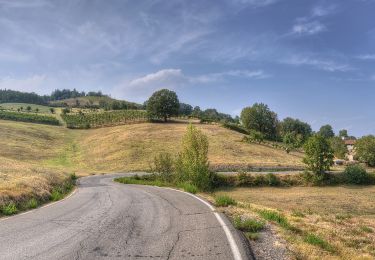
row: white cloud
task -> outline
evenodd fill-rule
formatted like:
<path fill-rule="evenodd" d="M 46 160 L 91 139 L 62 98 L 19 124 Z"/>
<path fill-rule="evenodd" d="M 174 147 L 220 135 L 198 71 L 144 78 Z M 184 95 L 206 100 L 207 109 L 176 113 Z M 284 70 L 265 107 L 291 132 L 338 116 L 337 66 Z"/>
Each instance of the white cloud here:
<path fill-rule="evenodd" d="M 313 35 L 327 30 L 327 28 L 325 25 L 318 21 L 311 21 L 313 22 L 301 23 L 295 24 L 292 29 L 292 33 L 294 34 L 301 35 Z"/>
<path fill-rule="evenodd" d="M 320 6 L 316 6 L 312 9 L 311 14 L 312 17 L 321 17 L 330 15 L 336 12 L 337 11 L 337 7 L 334 5 L 325 6 L 319 5 Z"/>
<path fill-rule="evenodd" d="M 38 92 L 45 92 L 41 90 L 43 90 L 43 86 L 47 79 L 48 78 L 44 75 L 38 75 L 36 74 L 26 78 L 20 78 L 8 77 L 0 78 L 0 89 L 5 89 L 5 88 L 9 89 L 22 91 L 31 92 L 37 91 Z"/>
<path fill-rule="evenodd" d="M 292 57 L 283 61 L 283 63 L 284 63 L 296 66 L 301 66 L 305 65 L 314 67 L 318 69 L 330 72 L 337 72 L 335 71 L 343 72 L 353 70 L 348 64 L 338 63 L 334 61 L 330 60 L 318 59 L 309 57 L 293 56 Z"/>
<path fill-rule="evenodd" d="M 272 77 L 264 72 L 265 71 L 259 70 L 252 71 L 248 70 L 231 70 L 229 71 L 201 75 L 194 77 L 190 78 L 191 82 L 196 83 L 206 83 L 224 80 L 227 77 L 235 77 L 251 79 L 265 79 L 270 77 Z"/>
<path fill-rule="evenodd" d="M 133 88 L 146 88 L 150 87 L 155 88 L 163 87 L 168 88 L 173 88 L 177 85 L 179 85 L 187 80 L 180 69 L 164 69 L 164 70 L 157 71 L 159 72 L 149 74 L 142 77 L 137 78 L 130 81 L 129 86 Z"/>
<path fill-rule="evenodd" d="M 361 55 L 357 56 L 358 59 L 365 60 L 375 60 L 375 54 L 363 54 L 365 55 Z"/>

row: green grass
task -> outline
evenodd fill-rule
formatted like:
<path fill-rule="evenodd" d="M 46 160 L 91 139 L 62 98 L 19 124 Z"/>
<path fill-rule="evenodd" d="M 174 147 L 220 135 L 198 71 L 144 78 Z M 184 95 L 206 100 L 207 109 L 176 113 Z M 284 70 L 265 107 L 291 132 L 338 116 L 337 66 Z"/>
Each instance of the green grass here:
<path fill-rule="evenodd" d="M 362 226 L 364 225 L 360 226 L 360 230 L 366 233 L 372 233 L 375 231 L 373 229 L 367 226 Z"/>
<path fill-rule="evenodd" d="M 235 200 L 231 197 L 227 195 L 219 195 L 215 197 L 215 205 L 221 207 L 226 207 L 230 205 L 235 205 L 237 204 Z"/>
<path fill-rule="evenodd" d="M 235 228 L 244 232 L 251 232 L 253 233 L 258 232 L 264 229 L 265 225 L 266 224 L 262 221 L 260 221 L 253 219 L 243 219 L 239 216 L 236 216 L 233 220 L 233 221 Z"/>
<path fill-rule="evenodd" d="M 330 252 L 334 252 L 334 247 L 331 245 L 326 241 L 317 235 L 316 235 L 312 233 L 309 233 L 305 236 L 304 240 L 305 242 L 315 246 L 318 246 L 323 249 Z"/>
<path fill-rule="evenodd" d="M 282 214 L 276 211 L 272 210 L 260 210 L 259 209 L 258 214 L 266 220 L 272 221 L 276 223 L 283 228 L 287 229 L 292 230 L 293 228 L 286 217 Z"/>
<path fill-rule="evenodd" d="M 190 193 L 195 194 L 198 192 L 198 188 L 194 185 L 189 183 L 181 183 L 183 184 L 179 184 L 178 187 L 183 189 L 185 191 Z"/>
<path fill-rule="evenodd" d="M 38 201 L 34 198 L 30 199 L 26 204 L 26 209 L 32 209 L 37 208 L 39 204 L 38 205 Z"/>
<path fill-rule="evenodd" d="M 245 232 L 245 236 L 250 240 L 251 240 L 255 241 L 259 239 L 260 237 L 259 233 L 255 232 Z"/>
<path fill-rule="evenodd" d="M 123 184 L 127 184 L 146 185 L 163 187 L 167 187 L 171 186 L 171 184 L 157 180 L 146 179 L 134 177 L 122 177 L 118 178 L 115 178 L 115 181 Z"/>
<path fill-rule="evenodd" d="M 30 104 L 26 103 L 0 103 L 0 107 L 1 107 L 7 110 L 11 110 L 16 111 L 20 108 L 23 107 L 23 111 L 27 112 L 26 108 L 29 106 L 30 106 L 32 110 L 30 111 L 35 112 L 37 108 L 40 111 L 37 113 L 51 114 L 50 109 L 50 107 L 41 105 Z"/>
<path fill-rule="evenodd" d="M 18 211 L 16 204 L 13 202 L 11 202 L 6 205 L 2 207 L 2 213 L 5 215 L 12 215 L 17 213 Z"/>
<path fill-rule="evenodd" d="M 54 189 L 53 189 L 50 196 L 50 200 L 52 201 L 56 201 L 60 200 L 64 197 L 62 192 L 61 189 L 57 188 L 56 188 Z"/>

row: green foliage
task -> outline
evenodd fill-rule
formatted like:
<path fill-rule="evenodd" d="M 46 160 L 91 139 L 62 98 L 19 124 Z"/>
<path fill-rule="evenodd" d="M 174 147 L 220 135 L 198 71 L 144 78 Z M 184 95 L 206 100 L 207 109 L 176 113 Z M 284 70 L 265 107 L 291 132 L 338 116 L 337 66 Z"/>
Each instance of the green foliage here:
<path fill-rule="evenodd" d="M 61 123 L 54 117 L 50 116 L 33 114 L 20 112 L 12 112 L 10 111 L 0 110 L 0 119 L 16 121 L 27 122 L 43 124 L 54 125 L 58 125 Z"/>
<path fill-rule="evenodd" d="M 318 134 L 326 138 L 331 138 L 335 136 L 332 126 L 327 124 L 327 125 L 322 126 L 319 131 Z"/>
<path fill-rule="evenodd" d="M 260 236 L 259 233 L 255 232 L 245 232 L 245 236 L 250 240 L 251 240 L 255 241 L 259 239 Z"/>
<path fill-rule="evenodd" d="M 154 178 L 150 178 L 150 176 L 139 176 L 137 175 L 133 177 L 125 177 L 115 178 L 115 181 L 120 183 L 127 184 L 128 184 L 147 185 L 163 187 L 167 187 L 172 185 L 169 183 L 163 182 L 160 180 Z"/>
<path fill-rule="evenodd" d="M 375 136 L 371 135 L 369 135 L 361 138 L 357 140 L 355 146 L 356 152 L 356 156 L 360 161 L 365 163 L 369 166 L 371 167 L 375 167 Z"/>
<path fill-rule="evenodd" d="M 250 130 L 248 136 L 244 138 L 245 141 L 253 143 L 260 143 L 264 142 L 265 136 L 264 134 L 258 131 L 252 130 Z"/>
<path fill-rule="evenodd" d="M 185 191 L 190 193 L 195 194 L 198 192 L 198 188 L 194 185 L 190 183 L 185 183 L 187 182 L 183 183 L 182 183 L 178 185 L 178 187 L 183 189 Z"/>
<path fill-rule="evenodd" d="M 294 146 L 300 147 L 307 139 L 311 136 L 312 132 L 311 126 L 307 123 L 303 122 L 298 119 L 294 119 L 289 117 L 286 117 L 280 124 L 280 133 L 283 138 L 287 135 L 291 135 L 296 138 L 297 138 L 298 136 L 299 142 L 294 142 Z"/>
<path fill-rule="evenodd" d="M 169 117 L 173 116 L 177 116 L 179 111 L 179 101 L 177 96 L 176 93 L 167 89 L 163 89 L 158 91 L 157 91 L 151 96 L 147 102 L 147 111 L 149 118 L 153 118 L 162 119 L 166 122 Z"/>
<path fill-rule="evenodd" d="M 30 199 L 26 204 L 26 208 L 29 209 L 33 209 L 38 207 L 38 201 L 34 198 Z"/>
<path fill-rule="evenodd" d="M 189 116 L 191 115 L 193 111 L 193 107 L 191 105 L 183 103 L 180 103 L 178 115 L 179 113 L 179 116 Z"/>
<path fill-rule="evenodd" d="M 331 245 L 326 241 L 320 237 L 312 233 L 309 233 L 305 236 L 304 241 L 312 245 L 318 246 L 323 249 L 330 252 L 334 252 L 334 249 L 332 245 Z"/>
<path fill-rule="evenodd" d="M 200 112 L 199 118 L 200 118 L 202 123 L 205 122 L 216 122 L 229 123 L 233 123 L 234 121 L 232 117 L 228 114 L 221 113 L 216 110 L 217 109 L 210 108 Z"/>
<path fill-rule="evenodd" d="M 183 138 L 182 146 L 182 150 L 179 154 L 176 162 L 176 166 L 177 182 L 189 182 L 195 185 L 201 190 L 210 190 L 213 185 L 213 174 L 209 171 L 208 154 L 208 138 L 202 132 L 191 124 L 187 127 L 187 131 Z"/>
<path fill-rule="evenodd" d="M 260 216 L 264 218 L 266 220 L 272 221 L 276 223 L 282 227 L 290 230 L 294 229 L 289 222 L 286 217 L 282 214 L 276 211 L 272 210 L 259 210 L 258 212 Z"/>
<path fill-rule="evenodd" d="M 339 137 L 343 138 L 347 138 L 348 136 L 348 131 L 345 129 L 343 129 L 339 131 Z"/>
<path fill-rule="evenodd" d="M 56 113 L 55 112 L 55 109 L 54 108 L 50 108 L 51 115 L 52 114 Z"/>
<path fill-rule="evenodd" d="M 301 145 L 303 141 L 303 137 L 299 134 L 297 134 L 293 132 L 289 132 L 283 135 L 283 141 L 285 148 L 286 152 L 288 153 L 294 149 L 299 148 Z"/>
<path fill-rule="evenodd" d="M 277 140 L 277 131 L 278 123 L 277 114 L 269 109 L 268 106 L 262 103 L 256 103 L 251 107 L 246 107 L 242 110 L 241 115 L 241 121 L 245 128 L 259 132 L 264 134 L 265 138 L 269 140 Z"/>
<path fill-rule="evenodd" d="M 215 197 L 215 205 L 221 207 L 228 207 L 230 205 L 235 205 L 237 204 L 235 200 L 229 196 L 227 195 L 220 195 Z"/>
<path fill-rule="evenodd" d="M 115 111 L 106 111 L 98 113 L 89 113 L 67 114 L 63 114 L 61 115 L 63 119 L 66 123 L 68 128 L 79 129 L 83 129 L 114 125 L 129 123 L 130 122 L 143 121 L 147 119 L 147 115 L 146 111 L 142 110 L 119 110 Z"/>
<path fill-rule="evenodd" d="M 264 229 L 265 225 L 266 224 L 262 221 L 260 221 L 253 219 L 243 219 L 239 216 L 236 216 L 233 220 L 235 228 L 244 232 L 258 232 Z"/>
<path fill-rule="evenodd" d="M 334 154 L 335 157 L 341 159 L 345 159 L 346 154 L 348 151 L 346 146 L 343 140 L 339 137 L 333 137 L 329 139 L 330 144 L 333 150 Z"/>
<path fill-rule="evenodd" d="M 304 146 L 305 154 L 305 158 L 304 156 L 303 161 L 307 166 L 307 168 L 317 175 L 323 176 L 326 171 L 330 170 L 330 168 L 333 164 L 333 151 L 327 139 L 320 135 L 317 135 L 310 137 Z"/>
<path fill-rule="evenodd" d="M 11 202 L 7 204 L 2 207 L 2 213 L 5 215 L 12 215 L 17 213 L 18 211 L 16 204 L 13 202 Z"/>
<path fill-rule="evenodd" d="M 159 155 L 154 158 L 154 164 L 151 168 L 151 171 L 156 174 L 158 178 L 162 181 L 167 182 L 171 182 L 173 181 L 174 161 L 170 153 L 160 153 Z"/>
<path fill-rule="evenodd" d="M 265 176 L 266 184 L 269 186 L 276 186 L 280 185 L 280 181 L 276 175 L 272 173 L 267 173 Z"/>
<path fill-rule="evenodd" d="M 33 104 L 46 105 L 49 99 L 49 97 L 45 96 L 40 96 L 34 93 L 29 93 L 17 91 L 6 89 L 0 89 L 0 103 L 28 103 Z"/>
<path fill-rule="evenodd" d="M 347 166 L 344 172 L 344 177 L 346 181 L 346 183 L 353 184 L 367 184 L 369 181 L 369 176 L 365 168 L 360 165 L 351 165 Z"/>
<path fill-rule="evenodd" d="M 63 194 L 61 188 L 57 188 L 59 187 L 55 188 L 52 191 L 50 196 L 50 200 L 55 201 L 61 200 L 63 198 Z"/>
<path fill-rule="evenodd" d="M 244 134 L 248 135 L 249 133 L 249 131 L 241 126 L 237 124 L 233 123 L 225 122 L 227 123 L 223 123 L 222 126 L 228 129 Z"/>

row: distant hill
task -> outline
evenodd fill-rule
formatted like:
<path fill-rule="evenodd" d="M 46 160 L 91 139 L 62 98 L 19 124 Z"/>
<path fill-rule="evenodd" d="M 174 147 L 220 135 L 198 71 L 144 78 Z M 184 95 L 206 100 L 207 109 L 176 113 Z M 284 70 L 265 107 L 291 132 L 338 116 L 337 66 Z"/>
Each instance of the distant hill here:
<path fill-rule="evenodd" d="M 121 100 L 114 99 L 108 96 L 85 96 L 83 97 L 70 98 L 61 100 L 51 101 L 48 103 L 52 106 L 58 106 L 79 107 L 83 108 L 88 107 L 93 107 L 116 110 L 117 109 L 142 109 L 143 105 L 132 102 Z"/>

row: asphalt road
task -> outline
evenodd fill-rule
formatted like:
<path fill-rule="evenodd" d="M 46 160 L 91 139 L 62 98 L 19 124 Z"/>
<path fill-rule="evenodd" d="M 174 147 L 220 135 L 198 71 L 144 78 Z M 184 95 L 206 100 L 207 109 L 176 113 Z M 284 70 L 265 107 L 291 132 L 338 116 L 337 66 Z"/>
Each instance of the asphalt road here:
<path fill-rule="evenodd" d="M 155 187 L 132 185 L 126 185 L 113 182 L 113 175 L 99 175 L 80 179 L 78 188 L 73 195 L 66 199 L 26 213 L 5 219 L 0 219 L 0 259 L 106 259 L 242 259 L 250 259 L 249 249 L 243 239 L 222 214 L 213 211 L 208 205 L 191 195 L 173 190 Z"/>

